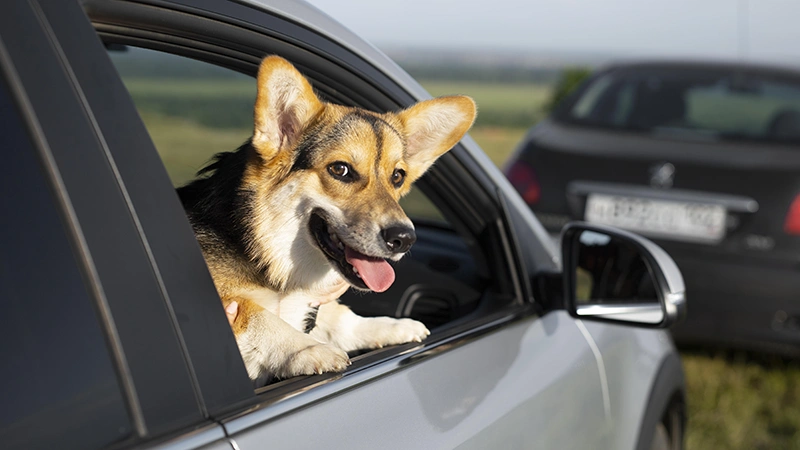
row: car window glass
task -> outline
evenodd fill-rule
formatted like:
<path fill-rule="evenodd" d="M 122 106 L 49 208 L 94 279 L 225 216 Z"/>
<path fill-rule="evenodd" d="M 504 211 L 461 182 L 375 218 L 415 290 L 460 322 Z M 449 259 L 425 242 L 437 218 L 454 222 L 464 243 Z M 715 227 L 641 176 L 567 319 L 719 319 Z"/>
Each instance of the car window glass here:
<path fill-rule="evenodd" d="M 3 212 L 0 222 L 0 301 L 4 307 L 0 319 L 0 339 L 4 342 L 0 364 L 3 382 L 0 386 L 0 440 L 3 448 L 101 448 L 125 438 L 132 430 L 116 373 L 93 303 L 58 211 L 57 204 L 23 123 L 4 83 L 0 82 L 0 148 L 13 150 L 4 153 L 5 164 L 13 168 L 0 177 L 0 208 Z"/>
<path fill-rule="evenodd" d="M 568 112 L 568 119 L 580 124 L 646 132 L 668 133 L 676 137 L 708 139 L 728 139 L 791 142 L 800 142 L 800 82 L 767 74 L 741 73 L 734 69 L 678 69 L 666 67 L 635 71 L 613 72 L 597 78 L 587 87 Z"/>
<path fill-rule="evenodd" d="M 623 126 L 630 114 L 632 106 L 633 108 L 635 92 L 634 86 L 626 85 L 621 88 L 619 94 L 617 102 L 616 102 L 613 114 L 613 123 L 618 126 Z"/>
<path fill-rule="evenodd" d="M 571 113 L 574 118 L 587 118 L 595 107 L 600 97 L 606 90 L 613 80 L 609 74 L 595 81 L 578 100 L 572 109 Z"/>
<path fill-rule="evenodd" d="M 725 133 L 741 134 L 747 136 L 786 137 L 800 137 L 800 84 L 795 86 L 767 81 L 760 81 L 748 87 L 733 87 L 727 79 L 708 86 L 697 86 L 687 90 L 685 96 L 687 104 L 687 122 L 698 128 L 716 130 Z"/>
<path fill-rule="evenodd" d="M 253 78 L 207 63 L 162 52 L 131 47 L 109 46 L 111 58 L 126 85 L 176 187 L 186 184 L 216 153 L 235 150 L 252 135 L 254 102 L 257 88 Z M 451 229 L 441 211 L 417 186 L 399 202 L 416 226 L 417 240 L 408 256 L 396 264 L 397 279 L 386 293 L 368 295 L 348 293 L 343 298 L 357 313 L 365 315 L 411 316 L 433 327 L 463 316 L 476 308 L 482 292 L 491 284 L 486 276 L 480 276 L 475 257 L 476 251 Z M 379 294 L 381 302 L 373 301 Z"/>

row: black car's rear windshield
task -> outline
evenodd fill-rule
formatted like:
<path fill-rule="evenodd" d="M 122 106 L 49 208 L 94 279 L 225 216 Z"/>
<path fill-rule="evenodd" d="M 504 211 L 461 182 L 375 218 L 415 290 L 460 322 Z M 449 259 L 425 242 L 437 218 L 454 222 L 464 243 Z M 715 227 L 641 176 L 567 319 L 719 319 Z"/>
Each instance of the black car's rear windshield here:
<path fill-rule="evenodd" d="M 556 118 L 573 123 L 598 127 L 662 134 L 671 137 L 693 139 L 733 139 L 800 143 L 800 77 L 793 79 L 787 76 L 736 69 L 669 67 L 647 67 L 632 69 L 613 70 L 597 77 L 579 91 L 577 98 L 556 114 Z"/>

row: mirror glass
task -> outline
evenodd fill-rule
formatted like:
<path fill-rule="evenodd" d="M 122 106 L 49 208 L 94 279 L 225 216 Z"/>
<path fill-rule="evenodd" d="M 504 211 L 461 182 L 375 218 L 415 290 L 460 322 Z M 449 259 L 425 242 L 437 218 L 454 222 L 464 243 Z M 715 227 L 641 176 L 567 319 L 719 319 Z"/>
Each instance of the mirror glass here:
<path fill-rule="evenodd" d="M 575 306 L 579 315 L 603 316 L 609 319 L 650 323 L 660 323 L 664 317 L 654 277 L 639 248 L 627 240 L 596 231 L 582 230 L 576 236 L 572 247 L 574 251 L 573 266 Z"/>

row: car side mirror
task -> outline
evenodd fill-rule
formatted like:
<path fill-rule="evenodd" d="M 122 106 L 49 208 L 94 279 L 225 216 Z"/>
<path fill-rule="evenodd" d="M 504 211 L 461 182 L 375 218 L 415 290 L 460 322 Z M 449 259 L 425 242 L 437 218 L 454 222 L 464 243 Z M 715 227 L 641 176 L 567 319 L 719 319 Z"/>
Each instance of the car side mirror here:
<path fill-rule="evenodd" d="M 632 233 L 611 227 L 573 221 L 563 228 L 561 240 L 564 276 L 565 307 L 573 317 L 657 328 L 667 328 L 682 320 L 686 313 L 685 287 L 682 275 L 672 258 L 661 248 L 647 239 Z"/>

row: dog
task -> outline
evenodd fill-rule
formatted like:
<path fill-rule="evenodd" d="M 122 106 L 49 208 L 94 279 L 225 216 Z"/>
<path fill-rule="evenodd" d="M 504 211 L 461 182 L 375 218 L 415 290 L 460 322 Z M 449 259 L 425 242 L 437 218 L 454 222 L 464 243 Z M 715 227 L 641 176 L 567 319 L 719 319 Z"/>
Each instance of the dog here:
<path fill-rule="evenodd" d="M 382 292 L 389 288 L 395 277 L 390 261 L 397 261 L 407 252 L 416 239 L 413 225 L 397 202 L 436 159 L 455 145 L 471 127 L 476 115 L 475 101 L 465 96 L 452 96 L 423 101 L 399 112 L 380 113 L 325 102 L 316 95 L 310 83 L 292 64 L 276 55 L 263 59 L 257 77 L 253 136 L 236 151 L 218 154 L 212 163 L 199 171 L 197 179 L 177 190 L 200 245 L 224 307 L 235 301 L 239 306 L 232 328 L 248 374 L 257 387 L 277 379 L 345 370 L 349 363 L 347 352 L 423 340 L 430 332 L 421 322 L 410 319 L 360 317 L 337 300 L 348 289 Z"/>

